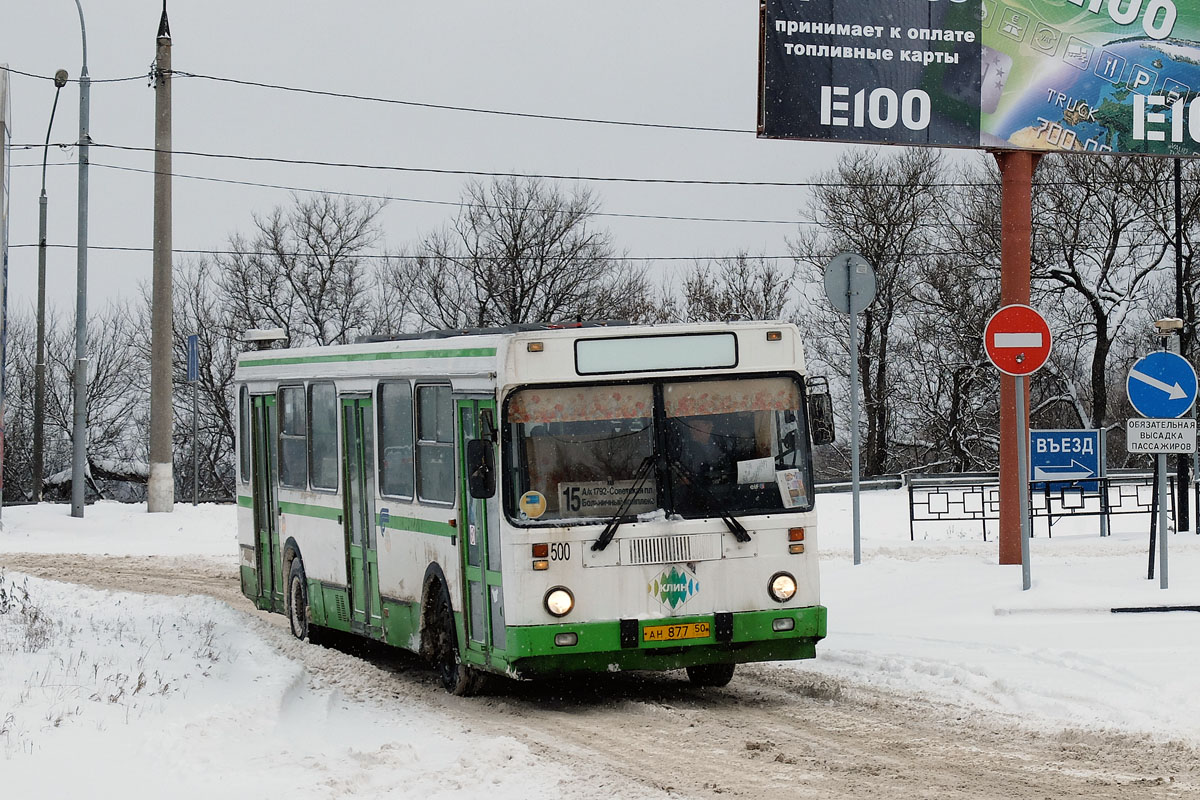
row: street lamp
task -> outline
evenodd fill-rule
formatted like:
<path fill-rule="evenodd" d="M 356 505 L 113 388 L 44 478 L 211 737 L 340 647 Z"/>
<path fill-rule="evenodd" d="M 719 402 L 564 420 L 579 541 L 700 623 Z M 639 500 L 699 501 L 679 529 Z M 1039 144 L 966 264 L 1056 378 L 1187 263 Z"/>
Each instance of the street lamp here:
<path fill-rule="evenodd" d="M 71 515 L 81 519 L 84 515 L 86 455 L 86 435 L 87 349 L 86 351 L 88 192 L 90 81 L 87 68 L 87 48 L 84 16 L 80 0 L 75 0 L 80 20 L 83 61 L 79 79 L 80 99 L 78 153 L 78 203 L 76 353 L 74 380 L 72 487 Z"/>
<path fill-rule="evenodd" d="M 47 229 L 47 208 L 46 177 L 48 146 L 60 92 L 68 80 L 67 70 L 60 69 L 56 72 L 53 80 L 56 90 L 44 146 L 39 207 L 40 217 L 38 261 L 36 353 L 34 414 L 33 453 L 33 503 L 41 502 L 42 496 L 44 461 L 43 441 L 44 427 L 45 371 L 45 308 Z"/>

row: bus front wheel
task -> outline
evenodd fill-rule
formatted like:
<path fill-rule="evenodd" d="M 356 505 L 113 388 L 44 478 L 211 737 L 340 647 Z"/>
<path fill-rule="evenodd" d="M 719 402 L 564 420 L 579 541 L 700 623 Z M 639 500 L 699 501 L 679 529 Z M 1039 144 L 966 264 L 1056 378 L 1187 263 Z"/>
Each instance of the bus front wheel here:
<path fill-rule="evenodd" d="M 469 696 L 478 693 L 483 678 L 475 669 L 464 663 L 460 659 L 452 609 L 445 591 L 438 591 L 435 612 L 437 637 L 434 653 L 435 664 L 441 682 L 446 691 L 457 696 Z"/>
<path fill-rule="evenodd" d="M 693 685 L 704 687 L 723 687 L 730 683 L 735 671 L 735 664 L 705 664 L 701 665 L 686 667 L 687 676 Z"/>

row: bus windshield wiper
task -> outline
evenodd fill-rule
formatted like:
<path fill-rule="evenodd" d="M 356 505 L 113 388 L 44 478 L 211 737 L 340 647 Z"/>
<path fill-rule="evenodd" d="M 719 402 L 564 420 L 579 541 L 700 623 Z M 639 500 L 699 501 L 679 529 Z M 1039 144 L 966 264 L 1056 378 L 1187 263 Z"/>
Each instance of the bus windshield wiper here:
<path fill-rule="evenodd" d="M 719 504 L 709 488 L 692 470 L 676 457 L 668 457 L 669 466 L 680 472 L 690 485 L 699 490 L 705 497 L 709 503 L 708 511 L 715 512 L 726 525 L 738 541 L 743 543 L 751 541 L 751 537 L 743 525 L 735 518 L 730 515 L 716 510 Z"/>
<path fill-rule="evenodd" d="M 649 475 L 656 460 L 656 455 L 652 453 L 643 459 L 633 477 L 633 484 L 625 494 L 617 510 L 609 520 L 601 534 L 591 547 L 593 551 L 603 551 L 614 537 L 624 517 L 628 512 L 641 486 Z"/>

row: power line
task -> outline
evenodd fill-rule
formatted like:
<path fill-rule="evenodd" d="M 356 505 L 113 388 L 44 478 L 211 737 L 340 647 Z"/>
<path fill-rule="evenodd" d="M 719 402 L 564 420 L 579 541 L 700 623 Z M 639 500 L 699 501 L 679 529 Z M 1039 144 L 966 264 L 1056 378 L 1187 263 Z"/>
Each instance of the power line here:
<path fill-rule="evenodd" d="M 380 200 L 463 208 L 470 206 L 503 211 L 523 210 L 508 206 L 415 198 L 387 195 L 312 188 L 173 172 L 165 173 L 180 178 L 214 183 L 355 198 Z M 714 217 L 597 211 L 590 215 L 611 218 L 716 223 L 731 223 L 809 226 L 825 224 L 817 220 L 799 219 L 792 220 Z M 113 170 L 152 175 L 160 174 L 154 170 L 91 161 L 90 166 Z M 917 227 L 928 228 L 948 227 L 950 223 L 919 223 Z M 75 167 L 75 162 L 61 162 L 48 164 L 52 167 Z M 40 164 L 14 164 L 13 167 L 40 167 Z M 564 210 L 546 209 L 550 213 L 569 213 Z"/>
<path fill-rule="evenodd" d="M 368 199 L 459 208 L 474 207 L 503 211 L 525 210 L 508 206 L 406 197 L 391 195 L 345 191 L 241 180 L 173 172 L 168 172 L 172 177 L 213 183 L 362 199 Z M 827 224 L 818 220 L 802 219 L 783 220 L 773 219 L 711 217 L 658 214 L 642 214 L 596 211 L 591 216 L 612 218 L 715 223 L 735 223 L 806 226 L 819 226 Z M 151 175 L 159 174 L 156 170 L 110 164 L 92 161 L 89 166 L 105 169 Z M 915 223 L 915 227 L 930 229 L 955 227 L 952 221 Z M 51 167 L 76 167 L 76 162 L 58 162 L 47 165 Z M 9 165 L 14 168 L 41 167 L 37 163 Z M 543 209 L 548 213 L 570 213 L 560 209 Z M 953 187 L 967 184 L 935 184 L 935 185 Z M 850 184 L 824 184 L 846 187 Z M 979 186 L 998 186 L 980 182 Z M 1047 183 L 1042 185 L 1059 185 Z"/>
<path fill-rule="evenodd" d="M 149 75 L 145 73 L 139 75 L 117 78 L 100 79 L 96 78 L 89 78 L 89 83 L 93 84 L 104 83 L 112 83 L 127 82 L 137 80 L 144 80 L 148 79 Z M 15 69 L 9 66 L 0 65 L 0 70 L 6 71 L 15 75 L 53 82 L 56 79 L 52 76 L 47 76 L 23 71 Z M 80 83 L 80 78 L 68 78 L 68 82 L 75 83 Z"/>
<path fill-rule="evenodd" d="M 316 166 L 377 171 L 494 178 L 541 179 L 545 180 L 646 184 L 779 187 L 797 188 L 824 185 L 819 183 L 805 182 L 653 178 L 613 176 L 596 176 L 526 173 L 388 165 L 265 156 L 253 156 L 241 154 L 183 150 L 173 150 L 171 155 L 259 163 L 272 163 L 296 166 Z M 155 153 L 155 148 L 92 142 L 90 146 L 129 152 Z"/>
<path fill-rule="evenodd" d="M 784 255 L 763 255 L 748 253 L 728 255 L 680 256 L 611 256 L 597 257 L 591 260 L 614 262 L 707 262 L 729 260 L 745 257 L 751 260 L 771 261 L 826 258 L 829 254 L 822 252 L 804 252 Z M 267 257 L 300 257 L 311 254 L 290 252 L 189 248 L 175 248 L 172 252 L 178 255 L 244 256 Z M 414 261 L 426 257 L 407 253 L 359 253 L 352 257 L 357 259 Z M 942 249 L 936 250 L 906 252 L 907 257 L 940 257 L 978 255 L 974 251 Z M 89 250 L 112 252 L 153 253 L 152 247 L 104 245 L 89 245 Z M 1131 244 L 1125 250 L 1162 250 L 1162 243 Z M 1106 252 L 1107 248 L 1101 245 L 1075 247 L 1082 252 Z M 66 249 L 76 249 L 77 244 L 48 243 L 47 248 Z M 39 247 L 37 243 L 9 244 L 12 249 L 26 249 Z M 503 256 L 472 256 L 481 260 L 503 261 L 508 259 Z"/>
<path fill-rule="evenodd" d="M 756 130 L 718 127 L 659 123 L 547 114 L 444 104 L 322 90 L 195 73 L 173 69 L 169 74 L 175 78 L 188 78 L 309 95 L 428 109 L 549 121 L 558 121 L 624 127 L 695 132 L 740 134 L 755 134 Z M 149 73 L 127 77 L 106 79 L 90 79 L 90 83 L 113 83 L 150 79 Z M 53 82 L 53 77 L 27 72 L 9 67 L 0 67 L 16 75 Z M 68 80 L 77 84 L 79 78 Z"/>
<path fill-rule="evenodd" d="M 755 134 L 756 130 L 644 122 L 545 114 L 443 104 L 321 90 L 194 73 L 176 70 L 171 73 L 173 77 L 192 78 L 244 86 L 269 89 L 302 94 L 420 108 L 550 121 L 557 121 L 666 130 L 742 134 Z"/>
<path fill-rule="evenodd" d="M 214 177 L 171 172 L 172 177 L 216 183 L 317 194 L 325 194 L 343 197 L 401 202 L 462 208 L 470 206 L 503 211 L 513 211 L 520 210 L 513 207 L 455 201 L 436 200 L 388 195 L 311 188 Z M 597 211 L 590 216 L 652 220 L 787 225 L 810 225 L 819 223 L 808 220 L 792 220 L 687 216 L 656 214 L 641 214 Z M 158 172 L 146 169 L 93 162 L 89 165 L 108 169 L 154 175 Z M 53 166 L 74 166 L 74 163 L 65 162 Z M 569 213 L 564 210 L 546 209 L 554 213 Z"/>
<path fill-rule="evenodd" d="M 406 166 L 250 155 L 176 149 L 171 151 L 171 155 L 257 163 L 271 163 L 295 166 L 315 166 L 376 171 L 496 178 L 538 179 L 560 181 L 576 181 L 610 183 L 760 187 L 809 188 L 833 185 L 825 181 L 771 181 L 653 178 L 614 176 L 592 176 L 490 171 Z M 92 141 L 89 146 L 125 152 L 156 153 L 156 148 L 114 144 Z M 944 182 L 932 185 L 944 187 L 998 186 L 997 181 L 983 182 Z M 860 188 L 904 188 L 908 183 L 879 182 L 853 185 Z M 31 149 L 42 145 L 19 144 L 13 147 Z M 54 143 L 58 147 L 71 147 L 70 143 Z"/>
<path fill-rule="evenodd" d="M 525 211 L 514 207 L 456 201 L 436 200 L 303 187 L 170 172 L 172 177 L 215 183 L 362 199 L 402 202 L 460 208 L 473 207 L 499 211 Z M 818 220 L 802 219 L 791 220 L 692 216 L 595 211 L 589 216 L 624 219 L 718 223 L 760 224 L 798 226 L 818 226 L 826 224 Z M 154 170 L 109 164 L 92 161 L 89 166 L 107 169 L 152 175 L 160 174 Z M 954 226 L 949 222 L 922 222 L 915 225 L 921 228 L 941 228 Z M 572 213 L 563 209 L 548 208 L 541 211 L 557 214 Z M 49 164 L 53 167 L 63 166 L 74 167 L 74 161 Z M 18 164 L 13 167 L 33 167 L 39 164 Z"/>
<path fill-rule="evenodd" d="M 598 261 L 620 262 L 691 261 L 714 261 L 738 258 L 737 254 L 729 256 L 615 256 L 597 257 L 590 260 Z M 300 257 L 308 254 L 296 252 L 283 253 L 275 251 L 253 251 L 206 249 L 188 249 L 176 248 L 171 251 L 179 255 L 232 255 L 270 257 L 282 256 L 287 257 Z M 424 257 L 412 254 L 358 253 L 353 258 L 380 260 L 399 260 L 412 261 Z M 153 247 L 89 245 L 89 250 L 113 252 L 153 252 Z M 754 260 L 785 260 L 792 259 L 793 255 L 758 255 L 742 254 Z M 76 249 L 76 244 L 61 244 L 47 243 L 47 248 Z M 38 248 L 37 243 L 9 244 L 9 248 Z M 502 256 L 478 258 L 494 260 L 506 260 Z"/>
<path fill-rule="evenodd" d="M 816 188 L 831 187 L 849 189 L 912 188 L 909 182 L 876 182 L 850 183 L 830 180 L 785 182 L 781 181 L 634 178 L 615 176 L 590 177 L 548 174 L 477 171 L 339 162 L 192 151 L 172 150 L 172 154 L 207 158 L 306 166 L 323 166 L 385 171 L 394 171 L 488 177 L 504 177 L 572 181 L 655 183 L 663 184 L 801 188 Z M 294 187 L 277 184 L 241 181 L 171 172 L 176 177 L 253 186 L 412 202 L 451 205 L 462 205 L 455 201 L 437 201 Z M 1001 188 L 998 180 L 940 181 L 927 184 L 922 190 L 937 188 Z M 1163 180 L 1146 179 L 1094 180 L 1093 185 L 1166 185 Z M 93 141 L 89 146 L 134 152 L 155 153 L 155 148 L 100 143 Z M 1078 186 L 1078 181 L 1068 180 L 1051 181 L 1034 179 L 1033 189 L 1049 187 Z M 43 144 L 18 143 L 9 145 L 12 151 L 42 150 Z M 102 167 L 155 174 L 150 170 L 92 163 Z M 74 142 L 50 143 L 50 147 L 66 150 L 76 147 Z M 1199 174 L 1195 176 L 1185 175 L 1182 179 L 1185 184 L 1200 182 Z M 40 162 L 34 164 L 11 164 L 12 168 L 41 167 Z M 697 218 L 701 221 L 738 221 L 719 218 Z M 76 166 L 76 162 L 60 162 L 48 166 Z M 786 220 L 760 220 L 776 224 L 794 224 Z"/>

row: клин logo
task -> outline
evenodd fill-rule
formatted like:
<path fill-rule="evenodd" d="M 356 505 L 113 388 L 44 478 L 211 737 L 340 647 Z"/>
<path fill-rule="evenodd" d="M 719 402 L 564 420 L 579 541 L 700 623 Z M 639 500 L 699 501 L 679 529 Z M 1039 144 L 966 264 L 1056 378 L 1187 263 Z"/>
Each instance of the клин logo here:
<path fill-rule="evenodd" d="M 672 609 L 679 608 L 699 592 L 699 583 L 696 577 L 684 568 L 673 566 L 651 581 L 648 587 L 649 593 L 664 605 Z"/>

